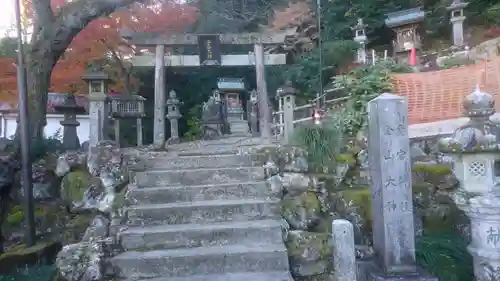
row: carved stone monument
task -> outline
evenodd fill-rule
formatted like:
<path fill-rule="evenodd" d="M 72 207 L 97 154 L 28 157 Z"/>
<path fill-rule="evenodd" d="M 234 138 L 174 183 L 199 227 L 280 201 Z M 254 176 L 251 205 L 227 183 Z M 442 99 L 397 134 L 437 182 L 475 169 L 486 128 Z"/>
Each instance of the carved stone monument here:
<path fill-rule="evenodd" d="M 368 107 L 369 114 L 368 135 L 368 148 L 372 185 L 371 190 L 372 194 L 373 230 L 373 245 L 376 255 L 374 263 L 366 269 L 366 281 L 386 280 L 413 281 L 427 280 L 437 281 L 437 278 L 431 277 L 416 266 L 415 255 L 415 238 L 411 180 L 411 168 L 408 129 L 408 106 L 405 98 L 391 94 L 385 93 L 369 102 Z"/>
<path fill-rule="evenodd" d="M 455 131 L 452 137 L 442 139 L 439 144 L 442 152 L 453 155 L 453 172 L 460 182 L 460 188 L 452 195 L 457 207 L 463 210 L 470 219 L 471 233 L 471 242 L 468 249 L 473 258 L 475 281 L 487 281 L 500 280 L 500 187 L 498 183 L 498 175 L 494 166 L 500 159 L 500 150 L 498 130 L 498 124 L 493 123 L 490 118 L 495 112 L 495 103 L 492 95 L 483 92 L 477 87 L 472 94 L 466 97 L 464 103 L 465 115 L 470 118 L 469 122 Z"/>

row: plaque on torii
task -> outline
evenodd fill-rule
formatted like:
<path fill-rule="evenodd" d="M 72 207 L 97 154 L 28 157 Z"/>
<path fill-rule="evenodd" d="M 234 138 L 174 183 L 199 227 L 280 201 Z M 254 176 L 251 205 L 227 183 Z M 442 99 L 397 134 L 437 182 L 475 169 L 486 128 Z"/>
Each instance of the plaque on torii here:
<path fill-rule="evenodd" d="M 217 65 L 221 65 L 221 44 L 219 35 L 198 35 L 198 48 L 200 65 L 205 65 L 210 66 Z"/>

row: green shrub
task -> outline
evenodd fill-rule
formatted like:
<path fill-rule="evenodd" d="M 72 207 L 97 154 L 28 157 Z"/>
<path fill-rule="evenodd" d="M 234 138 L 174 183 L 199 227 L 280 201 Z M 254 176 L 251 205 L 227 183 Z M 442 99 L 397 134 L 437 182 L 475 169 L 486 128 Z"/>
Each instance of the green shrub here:
<path fill-rule="evenodd" d="M 416 255 L 417 263 L 439 279 L 441 281 L 467 281 L 474 280 L 473 268 L 471 255 L 467 252 L 467 242 L 460 236 L 456 234 L 426 234 L 416 239 Z"/>
<path fill-rule="evenodd" d="M 292 143 L 307 150 L 308 154 L 308 160 L 312 170 L 329 172 L 325 170 L 335 166 L 336 160 L 336 156 L 340 153 L 344 140 L 342 132 L 341 121 L 340 116 L 335 115 L 326 117 L 320 125 L 311 124 L 298 126 L 296 129 L 292 138 Z"/>

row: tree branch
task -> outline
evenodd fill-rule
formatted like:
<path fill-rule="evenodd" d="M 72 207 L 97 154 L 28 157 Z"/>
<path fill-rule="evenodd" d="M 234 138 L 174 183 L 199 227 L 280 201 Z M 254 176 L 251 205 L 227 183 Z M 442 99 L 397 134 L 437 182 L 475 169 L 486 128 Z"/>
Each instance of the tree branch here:
<path fill-rule="evenodd" d="M 120 56 L 118 52 L 106 41 L 106 40 L 102 39 L 100 41 L 106 46 L 112 57 L 114 61 L 118 66 L 120 74 L 124 80 L 124 87 L 127 94 L 132 94 L 131 75 L 133 69 L 133 65 L 129 65 L 127 66 L 126 64 Z M 131 46 L 125 43 L 124 43 L 126 46 L 131 48 Z"/>
<path fill-rule="evenodd" d="M 83 30 L 91 21 L 101 17 L 109 15 L 118 9 L 135 3 L 143 3 L 150 0 L 77 0 L 69 3 L 63 6 L 57 18 L 64 23 L 64 25 L 71 29 Z"/>
<path fill-rule="evenodd" d="M 107 16 L 120 8 L 125 7 L 133 3 L 144 3 L 150 0 L 78 0 L 70 2 L 61 7 L 60 11 L 54 17 L 50 24 L 40 25 L 38 29 L 34 33 L 32 48 L 32 52 L 38 52 L 52 57 L 54 65 L 70 44 L 75 36 L 86 27 L 92 21 L 100 17 Z M 37 0 L 33 2 L 39 1 L 44 2 L 49 0 Z"/>

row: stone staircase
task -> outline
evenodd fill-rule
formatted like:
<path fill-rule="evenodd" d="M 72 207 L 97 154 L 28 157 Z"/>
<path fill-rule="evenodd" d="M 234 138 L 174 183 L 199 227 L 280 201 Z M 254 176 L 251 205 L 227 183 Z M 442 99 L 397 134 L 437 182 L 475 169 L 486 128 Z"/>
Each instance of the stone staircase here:
<path fill-rule="evenodd" d="M 126 251 L 112 259 L 112 264 L 119 270 L 119 277 L 131 280 L 174 281 L 293 281 L 289 271 L 288 259 L 282 236 L 279 200 L 268 198 L 269 192 L 264 179 L 264 169 L 256 164 L 250 156 L 239 155 L 232 150 L 198 148 L 200 149 L 188 149 L 182 153 L 152 157 L 148 162 L 145 171 L 136 174 L 135 183 L 129 189 L 128 200 L 130 205 L 127 209 L 127 228 L 120 233 L 120 243 Z"/>

